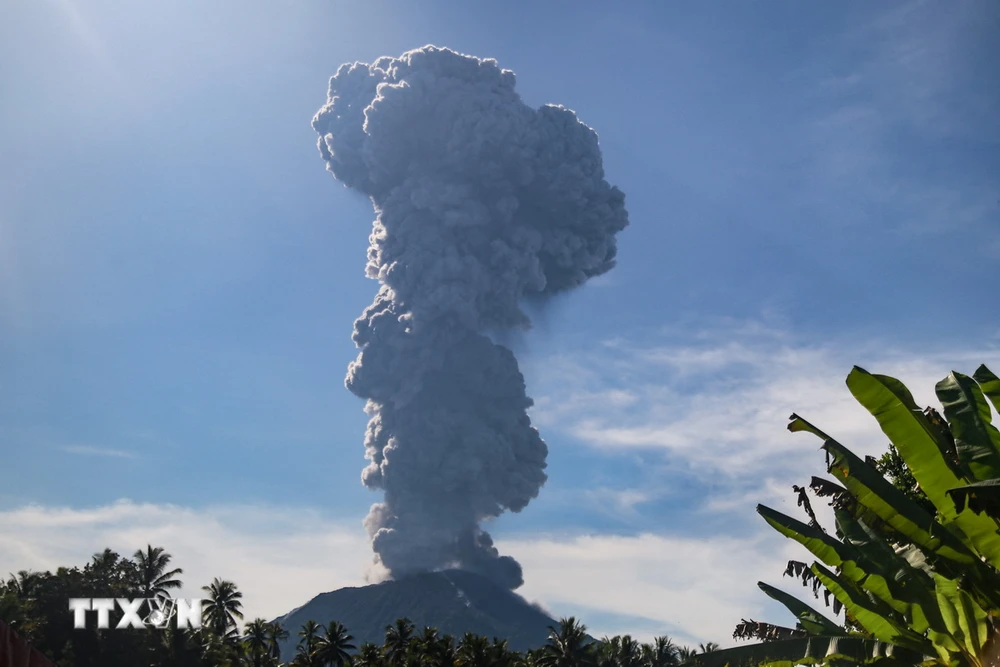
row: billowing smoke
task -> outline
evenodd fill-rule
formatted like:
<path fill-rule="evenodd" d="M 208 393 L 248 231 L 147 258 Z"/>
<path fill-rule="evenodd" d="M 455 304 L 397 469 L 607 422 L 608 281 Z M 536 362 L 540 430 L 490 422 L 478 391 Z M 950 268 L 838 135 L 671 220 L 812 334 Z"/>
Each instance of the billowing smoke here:
<path fill-rule="evenodd" d="M 545 482 L 547 447 L 525 413 L 532 404 L 513 353 L 486 335 L 530 326 L 520 303 L 526 298 L 539 299 L 575 287 L 615 266 L 616 234 L 628 224 L 623 192 L 605 182 L 597 134 L 562 106 L 527 107 L 515 91 L 515 75 L 489 61 L 430 46 L 393 58 L 342 66 L 330 81 L 328 101 L 313 120 L 322 157 L 337 181 L 371 198 L 376 214 L 368 252 L 367 275 L 381 283 L 379 293 L 355 324 L 353 339 L 362 351 L 348 369 L 346 387 L 367 402 L 366 466 L 361 477 L 366 487 L 384 490 L 384 502 L 373 505 L 366 521 L 376 558 L 393 576 L 452 567 L 479 572 L 512 589 L 522 584 L 521 566 L 511 557 L 500 555 L 480 523 L 507 510 L 522 511 Z"/>

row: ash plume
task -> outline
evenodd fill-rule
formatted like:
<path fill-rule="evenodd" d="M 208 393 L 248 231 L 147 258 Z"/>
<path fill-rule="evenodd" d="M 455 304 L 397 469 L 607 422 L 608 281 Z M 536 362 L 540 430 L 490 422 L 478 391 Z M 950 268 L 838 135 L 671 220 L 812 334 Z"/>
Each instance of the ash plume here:
<path fill-rule="evenodd" d="M 336 180 L 370 198 L 376 211 L 365 273 L 382 284 L 374 301 L 355 323 L 353 339 L 361 351 L 347 371 L 346 388 L 367 401 L 366 466 L 361 477 L 365 486 L 384 491 L 384 502 L 374 504 L 365 522 L 376 557 L 392 576 L 455 567 L 478 572 L 513 590 L 523 583 L 520 565 L 511 557 L 500 555 L 480 523 L 508 511 L 519 512 L 534 498 L 545 481 L 547 447 L 526 413 L 532 404 L 513 353 L 486 334 L 529 328 L 530 321 L 520 305 L 524 299 L 542 300 L 610 270 L 615 265 L 616 234 L 628 225 L 623 192 L 605 182 L 597 134 L 563 106 L 527 107 L 515 90 L 515 75 L 496 63 L 428 45 L 395 58 L 341 66 L 330 82 L 327 102 L 313 119 L 321 155 Z"/>

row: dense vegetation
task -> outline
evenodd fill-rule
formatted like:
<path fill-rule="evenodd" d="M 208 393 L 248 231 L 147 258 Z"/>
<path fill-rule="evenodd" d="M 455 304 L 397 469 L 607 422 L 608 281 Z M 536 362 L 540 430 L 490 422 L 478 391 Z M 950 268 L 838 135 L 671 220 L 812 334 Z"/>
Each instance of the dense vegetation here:
<path fill-rule="evenodd" d="M 776 530 L 806 547 L 818 559 L 812 564 L 790 560 L 784 574 L 798 579 L 844 618 L 841 624 L 787 593 L 760 581 L 762 592 L 786 606 L 796 619 L 794 628 L 744 619 L 733 637 L 762 641 L 694 658 L 703 667 L 722 667 L 726 665 L 860 664 L 871 663 L 980 667 L 998 665 L 1000 610 L 1000 432 L 991 424 L 992 408 L 1000 411 L 1000 380 L 983 365 L 971 377 L 954 372 L 935 386 L 944 415 L 931 408 L 921 409 L 901 381 L 855 368 L 846 379 L 850 392 L 875 418 L 892 444 L 884 457 L 864 459 L 798 415 L 792 415 L 788 430 L 809 432 L 822 439 L 829 473 L 837 481 L 814 476 L 808 486 L 816 496 L 827 499 L 834 510 L 835 528 L 832 534 L 817 519 L 805 487 L 793 487 L 808 521 L 801 521 L 761 505 L 757 512 Z"/>
<path fill-rule="evenodd" d="M 59 568 L 55 573 L 21 572 L 0 583 L 0 618 L 61 667 L 276 667 L 281 665 L 279 647 L 290 631 L 258 617 L 238 629 L 243 616 L 242 594 L 233 582 L 217 578 L 204 589 L 203 626 L 197 630 L 177 629 L 174 624 L 161 631 L 148 629 L 98 630 L 90 617 L 86 630 L 74 630 L 67 600 L 74 597 L 162 598 L 181 586 L 180 568 L 171 568 L 171 556 L 162 549 L 150 546 L 127 559 L 107 549 L 82 568 Z M 546 645 L 524 653 L 510 650 L 505 641 L 468 633 L 457 639 L 429 627 L 419 630 L 405 618 L 386 628 L 383 644 L 356 644 L 347 627 L 335 620 L 322 625 L 311 619 L 295 631 L 299 640 L 295 658 L 287 667 L 318 667 L 354 665 L 360 667 L 510 667 L 590 665 L 594 667 L 674 667 L 698 653 L 716 649 L 714 644 L 702 645 L 697 650 L 677 645 L 665 636 L 649 644 L 642 644 L 629 636 L 614 636 L 595 643 L 576 619 L 567 618 L 554 627 Z M 112 628 L 122 616 L 117 609 L 111 616 Z"/>

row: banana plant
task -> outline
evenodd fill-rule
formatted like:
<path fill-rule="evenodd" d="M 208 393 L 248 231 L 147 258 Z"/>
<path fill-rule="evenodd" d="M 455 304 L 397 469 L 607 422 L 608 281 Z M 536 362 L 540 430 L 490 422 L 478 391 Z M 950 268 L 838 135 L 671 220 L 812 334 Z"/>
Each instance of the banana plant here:
<path fill-rule="evenodd" d="M 845 621 L 841 625 L 792 596 L 762 582 L 757 585 L 796 617 L 795 628 L 743 620 L 733 638 L 759 638 L 762 642 L 695 656 L 691 662 L 700 667 L 719 667 L 872 664 L 955 667 L 987 667 L 995 664 L 1000 626 L 1000 433 L 992 422 L 992 407 L 1000 412 L 1000 379 L 982 365 L 972 377 L 954 372 L 934 387 L 944 415 L 930 408 L 922 411 L 901 381 L 854 367 L 846 381 L 853 396 L 875 419 L 934 508 L 932 513 L 895 487 L 874 466 L 798 415 L 791 415 L 788 430 L 810 433 L 822 439 L 829 473 L 836 481 L 813 477 L 810 487 L 817 496 L 831 499 L 837 528 L 833 536 L 820 527 L 803 488 L 795 487 L 810 519 L 808 524 L 761 505 L 756 510 L 779 533 L 802 544 L 817 559 L 812 565 L 791 561 L 785 571 L 833 600 L 834 614 L 842 607 Z"/>

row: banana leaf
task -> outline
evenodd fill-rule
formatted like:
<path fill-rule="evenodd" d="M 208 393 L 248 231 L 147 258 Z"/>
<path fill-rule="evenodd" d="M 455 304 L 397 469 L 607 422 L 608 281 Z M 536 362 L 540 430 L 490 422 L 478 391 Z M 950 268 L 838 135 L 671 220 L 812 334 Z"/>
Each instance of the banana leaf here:
<path fill-rule="evenodd" d="M 936 427 L 916 403 L 907 387 L 900 380 L 888 376 L 871 374 L 856 365 L 848 376 L 846 383 L 852 394 L 878 421 L 884 432 L 899 450 L 897 438 L 918 435 L 932 443 L 955 476 L 964 476 L 968 474 L 955 455 L 954 446 L 949 434 Z M 898 408 L 887 414 L 878 414 L 888 408 Z M 905 408 L 905 412 L 898 411 L 899 407 Z"/>
<path fill-rule="evenodd" d="M 959 512 L 947 491 L 967 482 L 955 474 L 944 455 L 944 444 L 937 441 L 937 432 L 913 401 L 908 391 L 899 381 L 885 376 L 873 375 L 856 366 L 848 376 L 847 383 L 853 395 L 878 421 L 883 431 L 893 443 L 921 488 L 941 514 L 941 524 L 954 526 L 995 567 L 1000 568 L 1000 536 L 997 532 L 997 524 L 988 517 L 977 515 L 973 512 Z M 966 394 L 956 388 L 951 388 L 942 394 L 942 384 L 938 383 L 939 396 L 950 396 L 953 402 L 945 404 L 946 414 L 950 411 L 954 415 L 958 409 L 964 414 L 973 408 L 962 402 Z M 987 469 L 986 452 L 996 455 L 987 435 L 983 435 L 987 444 L 977 449 L 977 454 L 983 462 L 978 468 Z M 961 388 L 968 389 L 967 384 L 976 385 L 968 378 Z M 970 465 L 976 461 L 967 457 L 963 462 Z M 978 433 L 971 425 L 967 432 Z"/>
<path fill-rule="evenodd" d="M 894 487 L 875 469 L 860 459 L 844 446 L 829 438 L 822 447 L 832 456 L 829 470 L 858 500 L 900 533 L 927 551 L 960 563 L 978 563 L 979 559 L 962 540 L 934 520 L 932 516 Z"/>
<path fill-rule="evenodd" d="M 800 543 L 823 562 L 832 567 L 854 568 L 859 556 L 856 551 L 821 530 L 817 528 L 759 504 L 756 511 L 764 518 L 766 522 L 783 535 Z M 856 578 L 860 578 L 865 572 L 860 572 Z"/>
<path fill-rule="evenodd" d="M 935 581 L 939 605 L 951 636 L 957 640 L 963 653 L 970 664 L 974 664 L 982 654 L 988 639 L 987 624 L 987 614 L 966 592 L 960 589 L 956 581 L 937 575 Z"/>
<path fill-rule="evenodd" d="M 758 582 L 758 587 L 768 596 L 784 605 L 796 618 L 801 627 L 812 635 L 847 635 L 847 631 L 842 627 L 805 603 L 782 591 L 763 582 Z"/>
<path fill-rule="evenodd" d="M 1000 412 L 1000 379 L 984 365 L 981 365 L 973 375 L 973 379 L 979 384 L 984 394 L 993 405 L 999 414 Z"/>
<path fill-rule="evenodd" d="M 859 584 L 888 603 L 897 611 L 906 613 L 914 630 L 919 633 L 930 628 L 944 632 L 946 628 L 939 611 L 935 597 L 933 579 L 928 573 L 912 564 L 902 555 L 890 547 L 880 535 L 845 512 L 838 511 L 835 518 L 844 537 L 844 541 L 854 547 L 865 559 L 864 568 L 882 573 L 881 583 L 877 587 L 867 580 Z"/>
<path fill-rule="evenodd" d="M 680 667 L 791 667 L 802 664 L 829 665 L 842 661 L 852 664 L 867 664 L 887 658 L 898 660 L 902 665 L 918 665 L 925 659 L 923 654 L 899 646 L 860 636 L 815 636 L 739 646 L 694 656 Z"/>
<path fill-rule="evenodd" d="M 971 511 L 978 513 L 984 513 L 996 519 L 1000 519 L 1000 479 L 991 479 L 948 490 L 957 507 L 964 509 L 967 505 Z"/>
<path fill-rule="evenodd" d="M 938 383 L 935 389 L 954 437 L 957 452 L 963 463 L 972 472 L 971 482 L 1000 477 L 1000 433 L 992 423 L 991 409 L 982 390 L 975 380 L 963 374 L 952 372 L 948 377 Z"/>
<path fill-rule="evenodd" d="M 874 511 L 880 518 L 909 539 L 926 554 L 933 555 L 933 569 L 953 577 L 960 577 L 968 582 L 968 588 L 986 608 L 1000 608 L 1000 576 L 995 569 L 986 564 L 959 538 L 889 483 L 880 473 L 831 438 L 822 446 L 832 457 L 829 471 L 862 503 Z"/>
<path fill-rule="evenodd" d="M 904 618 L 883 602 L 867 595 L 850 581 L 839 576 L 816 562 L 813 566 L 813 571 L 826 588 L 844 605 L 845 609 L 864 629 L 878 640 L 925 652 L 933 649 L 930 643 L 918 633 L 908 627 Z"/>

